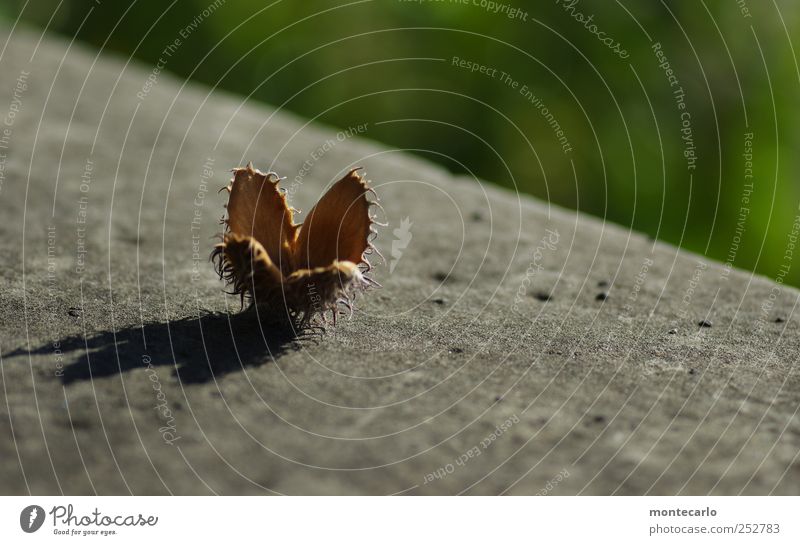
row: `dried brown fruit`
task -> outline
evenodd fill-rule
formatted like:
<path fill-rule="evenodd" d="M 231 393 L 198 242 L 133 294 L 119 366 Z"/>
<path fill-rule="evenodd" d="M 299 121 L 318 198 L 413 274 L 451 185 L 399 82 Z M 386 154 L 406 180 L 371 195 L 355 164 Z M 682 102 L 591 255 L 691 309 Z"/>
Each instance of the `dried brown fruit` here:
<path fill-rule="evenodd" d="M 228 216 L 222 220 L 226 227 L 221 243 L 215 246 L 211 256 L 218 273 L 242 300 L 267 311 L 274 317 L 288 317 L 294 325 L 305 326 L 317 317 L 325 321 L 327 312 L 331 312 L 334 323 L 342 305 L 352 312 L 352 300 L 357 293 L 376 283 L 366 275 L 372 267 L 365 256 L 377 251 L 372 243 L 375 233 L 369 207 L 376 202 L 367 200 L 367 195 L 374 192 L 356 169 L 350 171 L 329 190 L 309 213 L 303 224 L 293 224 L 293 211 L 279 187 L 280 178 L 274 173 L 263 173 L 249 165 L 235 169 L 232 181 L 225 189 L 230 193 L 227 208 Z"/>

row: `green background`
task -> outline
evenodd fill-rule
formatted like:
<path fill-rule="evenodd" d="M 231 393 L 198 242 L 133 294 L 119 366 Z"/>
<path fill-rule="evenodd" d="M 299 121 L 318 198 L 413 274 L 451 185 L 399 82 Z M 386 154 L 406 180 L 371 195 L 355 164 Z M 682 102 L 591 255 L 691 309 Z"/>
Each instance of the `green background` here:
<path fill-rule="evenodd" d="M 454 171 L 463 172 L 622 224 L 703 254 L 777 279 L 781 265 L 792 265 L 784 281 L 800 286 L 800 263 L 791 264 L 786 253 L 800 201 L 798 116 L 800 80 L 796 54 L 800 16 L 797 2 L 764 0 L 676 1 L 641 0 L 599 1 L 581 0 L 570 7 L 556 1 L 506 3 L 522 10 L 525 20 L 491 12 L 472 1 L 407 2 L 398 0 L 328 1 L 224 1 L 205 19 L 201 14 L 214 0 L 144 0 L 124 2 L 85 0 L 5 0 L 0 6 L 0 17 L 76 37 L 90 46 L 155 64 L 166 49 L 199 16 L 202 20 L 167 61 L 166 71 L 272 104 L 340 128 L 369 123 L 365 136 L 422 155 Z M 684 92 L 697 156 L 696 170 L 688 171 L 681 134 L 681 117 L 671 87 L 651 47 L 659 41 Z M 565 154 L 546 118 L 518 89 L 526 84 L 554 116 L 573 149 Z M 622 60 L 572 15 L 595 15 L 592 22 L 631 53 Z M 745 133 L 753 133 L 753 190 L 743 216 Z M 495 77 L 452 66 L 454 56 L 496 69 Z M 519 83 L 516 89 L 499 79 L 502 71 Z"/>

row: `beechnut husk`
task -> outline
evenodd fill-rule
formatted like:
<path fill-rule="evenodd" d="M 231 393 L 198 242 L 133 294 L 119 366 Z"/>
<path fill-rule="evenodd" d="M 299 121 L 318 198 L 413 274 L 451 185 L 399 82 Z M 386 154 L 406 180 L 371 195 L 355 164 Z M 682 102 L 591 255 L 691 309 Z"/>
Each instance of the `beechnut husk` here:
<path fill-rule="evenodd" d="M 293 208 L 288 206 L 285 195 L 279 186 L 280 178 L 273 172 L 263 173 L 249 165 L 234 169 L 231 183 L 225 188 L 228 192 L 227 217 L 222 219 L 225 229 L 221 242 L 215 246 L 211 256 L 217 272 L 233 293 L 241 296 L 242 305 L 256 306 L 270 316 L 279 319 L 287 318 L 296 326 L 306 326 L 314 322 L 328 322 L 328 314 L 335 325 L 337 315 L 345 309 L 352 313 L 355 294 L 377 284 L 366 275 L 372 267 L 365 256 L 377 251 L 373 245 L 375 220 L 370 216 L 370 207 L 378 203 L 367 199 L 368 194 L 376 195 L 356 169 L 352 170 L 332 186 L 311 210 L 302 224 L 293 224 Z"/>

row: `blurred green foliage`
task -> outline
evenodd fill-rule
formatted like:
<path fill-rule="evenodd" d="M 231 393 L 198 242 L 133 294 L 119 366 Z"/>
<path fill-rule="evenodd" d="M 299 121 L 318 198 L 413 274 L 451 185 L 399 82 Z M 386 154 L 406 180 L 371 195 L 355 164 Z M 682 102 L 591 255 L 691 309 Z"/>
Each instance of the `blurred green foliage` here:
<path fill-rule="evenodd" d="M 795 50 L 800 22 L 797 1 L 730 0 L 664 1 L 651 0 L 507 2 L 523 11 L 512 17 L 473 0 L 404 1 L 400 0 L 315 1 L 221 0 L 203 16 L 214 0 L 141 0 L 125 2 L 86 0 L 5 0 L 5 15 L 72 36 L 98 47 L 154 64 L 181 31 L 202 18 L 165 67 L 173 73 L 251 97 L 342 128 L 369 122 L 368 137 L 424 155 L 454 171 L 469 173 L 567 207 L 580 209 L 732 264 L 800 285 L 800 263 L 781 273 L 800 200 L 797 121 L 800 78 Z M 684 153 L 682 114 L 687 111 L 696 155 L 693 171 Z M 744 134 L 753 133 L 753 194 L 747 192 Z M 679 83 L 671 86 L 651 44 L 658 41 Z M 601 43 L 594 31 L 618 41 L 630 54 L 625 60 Z M 454 56 L 486 66 L 493 76 L 453 65 Z M 549 119 L 519 90 L 525 84 L 553 115 Z M 551 124 L 555 119 L 573 149 L 565 154 Z M 682 87 L 686 110 L 679 110 L 674 92 Z M 594 16 L 590 23 L 580 23 L 577 13 Z"/>

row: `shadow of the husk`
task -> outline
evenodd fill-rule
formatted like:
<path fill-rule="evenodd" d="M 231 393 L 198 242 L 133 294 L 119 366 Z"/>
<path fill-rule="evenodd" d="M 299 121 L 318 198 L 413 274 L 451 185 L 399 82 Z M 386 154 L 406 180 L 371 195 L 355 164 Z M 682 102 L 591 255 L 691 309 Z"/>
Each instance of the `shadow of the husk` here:
<path fill-rule="evenodd" d="M 315 338 L 315 331 L 299 331 L 285 324 L 265 323 L 259 320 L 257 312 L 251 310 L 240 314 L 211 314 L 102 332 L 85 336 L 73 336 L 62 339 L 58 346 L 66 360 L 61 378 L 65 384 L 115 375 L 132 369 L 161 366 L 173 366 L 175 375 L 183 382 L 200 383 L 251 367 L 257 367 L 275 360 L 288 351 L 301 349 L 300 339 Z M 49 343 L 31 350 L 31 354 L 52 354 L 55 345 Z M 16 350 L 8 356 L 27 354 L 27 350 Z"/>

